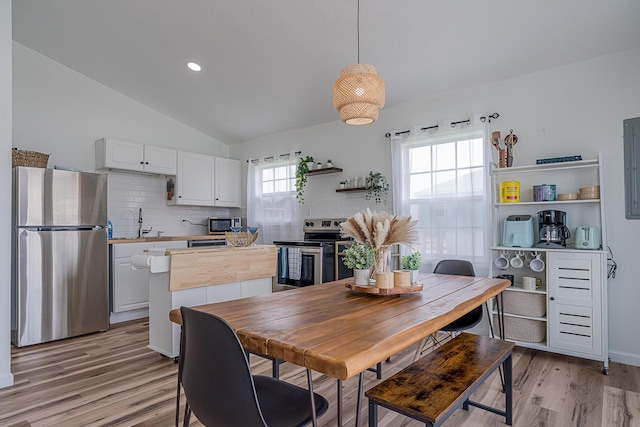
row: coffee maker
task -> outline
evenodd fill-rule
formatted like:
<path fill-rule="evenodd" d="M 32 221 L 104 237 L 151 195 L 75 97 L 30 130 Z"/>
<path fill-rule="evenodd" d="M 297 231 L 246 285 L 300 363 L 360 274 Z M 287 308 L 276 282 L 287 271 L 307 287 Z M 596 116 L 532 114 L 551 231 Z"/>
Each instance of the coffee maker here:
<path fill-rule="evenodd" d="M 570 232 L 566 224 L 566 213 L 558 210 L 548 210 L 538 212 L 539 242 L 536 246 L 538 247 L 553 248 L 566 248 L 566 239 L 570 238 Z"/>

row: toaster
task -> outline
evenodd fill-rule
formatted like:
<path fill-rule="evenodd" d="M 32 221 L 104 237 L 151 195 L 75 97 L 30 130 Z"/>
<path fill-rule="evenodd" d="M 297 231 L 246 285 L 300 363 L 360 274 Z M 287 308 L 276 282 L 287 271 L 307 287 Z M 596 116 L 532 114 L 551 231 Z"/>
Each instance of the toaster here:
<path fill-rule="evenodd" d="M 575 248 L 578 249 L 595 250 L 600 249 L 601 243 L 600 231 L 598 227 L 592 226 L 581 226 L 576 228 L 575 235 Z"/>

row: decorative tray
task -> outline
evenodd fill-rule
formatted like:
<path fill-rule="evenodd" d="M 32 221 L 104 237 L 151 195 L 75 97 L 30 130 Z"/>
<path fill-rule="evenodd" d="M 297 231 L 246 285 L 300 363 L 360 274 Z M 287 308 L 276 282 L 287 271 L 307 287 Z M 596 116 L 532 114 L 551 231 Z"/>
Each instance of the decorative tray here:
<path fill-rule="evenodd" d="M 376 295 L 394 295 L 412 293 L 419 292 L 423 290 L 423 285 L 419 283 L 413 283 L 408 287 L 395 287 L 388 289 L 377 288 L 375 285 L 356 285 L 352 282 L 345 283 L 345 287 L 357 292 L 366 293 Z"/>

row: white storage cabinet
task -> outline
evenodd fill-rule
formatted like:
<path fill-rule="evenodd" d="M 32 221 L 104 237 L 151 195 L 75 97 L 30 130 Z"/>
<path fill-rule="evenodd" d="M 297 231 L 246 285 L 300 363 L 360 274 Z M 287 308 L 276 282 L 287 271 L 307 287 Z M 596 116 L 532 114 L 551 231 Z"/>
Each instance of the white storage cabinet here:
<path fill-rule="evenodd" d="M 239 160 L 217 157 L 215 157 L 214 176 L 214 205 L 222 207 L 241 207 L 241 163 Z"/>
<path fill-rule="evenodd" d="M 606 239 L 604 215 L 603 169 L 601 159 L 506 168 L 493 168 L 491 172 L 493 196 L 492 232 L 494 240 L 491 249 L 491 263 L 488 269 L 493 277 L 506 274 L 514 276 L 514 286 L 506 290 L 503 296 L 505 303 L 505 338 L 512 340 L 521 346 L 603 361 L 603 374 L 608 372 L 606 250 L 575 250 L 573 236 L 577 226 L 598 226 L 601 232 L 602 248 L 606 248 Z M 504 219 L 510 215 L 532 215 L 534 219 L 534 247 L 539 238 L 537 213 L 543 210 L 560 210 L 566 212 L 568 226 L 572 237 L 568 240 L 566 249 L 529 248 L 506 247 L 502 246 Z M 533 202 L 533 185 L 556 184 L 556 194 L 576 192 L 583 186 L 601 185 L 601 199 Z M 505 181 L 520 181 L 520 203 L 501 203 L 499 199 L 500 184 Z M 505 269 L 496 268 L 495 259 L 504 253 L 510 258 L 521 252 L 525 261 L 523 268 L 515 268 L 510 265 Z M 523 290 L 521 281 L 524 276 L 534 277 L 540 280 L 540 286 L 533 290 Z M 545 270 L 535 273 L 529 266 L 530 261 L 537 253 L 544 262 Z M 493 319 L 497 320 L 494 309 Z"/>
<path fill-rule="evenodd" d="M 111 266 L 110 283 L 111 308 L 110 323 L 117 323 L 130 320 L 148 317 L 149 295 L 149 269 L 133 269 L 131 263 L 131 255 L 142 254 L 147 250 L 154 248 L 187 248 L 187 241 L 168 241 L 166 242 L 156 242 L 126 243 L 112 244 L 110 266 Z"/>
<path fill-rule="evenodd" d="M 177 150 L 110 138 L 104 138 L 96 141 L 96 169 L 114 169 L 170 175 L 176 175 Z"/>

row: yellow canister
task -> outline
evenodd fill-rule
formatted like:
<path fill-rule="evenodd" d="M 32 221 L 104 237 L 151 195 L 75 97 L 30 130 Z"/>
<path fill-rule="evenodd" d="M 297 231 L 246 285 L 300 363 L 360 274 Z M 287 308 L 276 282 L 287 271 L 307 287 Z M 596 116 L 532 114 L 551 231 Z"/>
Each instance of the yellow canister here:
<path fill-rule="evenodd" d="M 500 202 L 503 203 L 520 202 L 520 182 L 516 181 L 501 182 L 500 198 Z"/>

